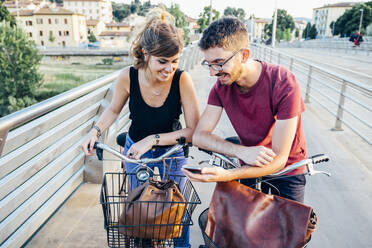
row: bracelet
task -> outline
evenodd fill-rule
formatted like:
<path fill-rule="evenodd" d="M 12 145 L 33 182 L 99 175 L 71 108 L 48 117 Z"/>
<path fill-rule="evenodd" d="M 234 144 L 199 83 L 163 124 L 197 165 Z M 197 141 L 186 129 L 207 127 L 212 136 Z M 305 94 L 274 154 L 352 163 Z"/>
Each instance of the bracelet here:
<path fill-rule="evenodd" d="M 96 129 L 97 133 L 97 134 L 98 139 L 101 135 L 101 130 L 98 126 L 94 125 L 93 128 Z"/>
<path fill-rule="evenodd" d="M 160 135 L 159 134 L 155 134 L 154 136 L 156 144 L 155 142 L 155 145 L 158 145 L 160 140 Z"/>

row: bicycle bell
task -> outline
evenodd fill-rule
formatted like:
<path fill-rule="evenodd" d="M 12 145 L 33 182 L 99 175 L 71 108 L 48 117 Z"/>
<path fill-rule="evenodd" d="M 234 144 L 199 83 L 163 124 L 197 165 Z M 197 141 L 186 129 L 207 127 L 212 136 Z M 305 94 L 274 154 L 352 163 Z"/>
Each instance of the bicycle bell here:
<path fill-rule="evenodd" d="M 148 168 L 144 167 L 140 167 L 136 172 L 136 176 L 137 180 L 143 183 L 143 182 L 147 181 L 150 177 L 150 173 Z"/>

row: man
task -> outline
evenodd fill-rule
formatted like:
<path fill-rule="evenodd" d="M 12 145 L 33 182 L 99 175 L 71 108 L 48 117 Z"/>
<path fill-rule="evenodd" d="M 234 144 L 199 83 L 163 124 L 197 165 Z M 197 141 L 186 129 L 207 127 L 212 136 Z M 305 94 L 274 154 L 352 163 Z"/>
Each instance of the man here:
<path fill-rule="evenodd" d="M 350 41 L 354 43 L 353 47 L 359 46 L 362 41 L 363 43 L 363 38 L 360 33 L 361 32 L 356 32 L 356 33 L 351 35 L 349 41 Z"/>
<path fill-rule="evenodd" d="M 301 122 L 301 114 L 304 110 L 304 104 L 300 94 L 300 88 L 293 74 L 285 68 L 261 61 L 251 60 L 250 55 L 248 34 L 244 24 L 236 18 L 226 17 L 214 22 L 205 30 L 199 44 L 204 53 L 205 59 L 202 64 L 209 68 L 210 76 L 218 76 L 217 81 L 211 90 L 208 100 L 208 104 L 196 128 L 193 138 L 193 144 L 199 147 L 239 158 L 244 164 L 251 165 L 229 170 L 218 167 L 202 169 L 201 174 L 192 173 L 184 169 L 184 173 L 193 181 L 208 182 L 219 182 L 245 179 L 240 181 L 250 187 L 255 182 L 254 178 L 261 177 L 275 172 L 291 164 L 307 158 L 305 139 Z M 295 177 L 273 180 L 269 182 L 280 190 L 280 196 L 302 202 L 304 198 L 304 188 L 306 181 L 304 175 L 296 175 L 304 172 L 304 167 L 289 173 Z M 220 118 L 224 108 L 241 142 L 241 145 L 233 144 L 212 133 Z M 269 190 L 264 183 L 262 187 L 265 193 Z"/>

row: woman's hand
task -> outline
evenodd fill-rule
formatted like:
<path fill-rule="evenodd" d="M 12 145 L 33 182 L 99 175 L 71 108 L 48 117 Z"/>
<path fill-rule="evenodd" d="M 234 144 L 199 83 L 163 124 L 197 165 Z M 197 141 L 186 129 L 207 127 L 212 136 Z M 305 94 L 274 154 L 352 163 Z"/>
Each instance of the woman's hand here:
<path fill-rule="evenodd" d="M 143 154 L 150 150 L 155 143 L 155 139 L 153 135 L 151 135 L 135 143 L 131 146 L 127 152 L 126 156 L 133 159 L 140 159 Z"/>
<path fill-rule="evenodd" d="M 81 147 L 87 157 L 88 156 L 94 155 L 94 153 L 95 149 L 93 148 L 95 143 L 98 139 L 96 130 L 91 130 L 88 135 L 86 139 L 85 139 L 81 145 Z"/>

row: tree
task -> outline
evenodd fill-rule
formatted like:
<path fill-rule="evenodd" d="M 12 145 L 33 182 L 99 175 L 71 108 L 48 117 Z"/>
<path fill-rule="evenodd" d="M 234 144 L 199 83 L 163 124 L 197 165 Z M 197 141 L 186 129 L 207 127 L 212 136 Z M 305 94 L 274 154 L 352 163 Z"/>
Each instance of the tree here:
<path fill-rule="evenodd" d="M 355 5 L 350 9 L 346 10 L 343 15 L 338 18 L 335 23 L 335 27 L 334 32 L 335 35 L 340 35 L 341 37 L 345 36 L 349 36 L 353 33 L 359 30 L 359 26 L 361 14 L 361 10 L 363 9 L 362 32 L 363 33 L 368 25 L 372 22 L 372 1 L 364 3 Z"/>
<path fill-rule="evenodd" d="M 318 32 L 316 28 L 315 24 L 313 24 L 310 29 L 309 31 L 309 35 L 310 39 L 316 39 Z"/>
<path fill-rule="evenodd" d="M 16 22 L 15 18 L 11 15 L 10 14 L 8 10 L 3 4 L 4 3 L 0 2 L 0 22 L 4 22 L 2 21 L 8 22 L 11 27 L 15 27 L 16 26 Z"/>
<path fill-rule="evenodd" d="M 185 47 L 188 43 L 189 45 L 190 40 L 189 35 L 188 35 L 190 31 L 188 27 L 189 24 L 187 20 L 186 16 L 180 9 L 179 5 L 177 4 L 172 4 L 170 8 L 167 9 L 167 10 L 170 14 L 174 16 L 175 20 L 175 23 L 176 27 L 181 28 L 183 31 L 184 35 L 184 39 Z"/>
<path fill-rule="evenodd" d="M 296 29 L 295 32 L 295 38 L 299 38 L 299 31 L 300 33 L 299 29 Z"/>
<path fill-rule="evenodd" d="M 209 24 L 210 10 L 210 6 L 205 6 L 203 12 L 199 14 L 199 18 L 197 22 L 200 27 L 198 31 L 201 33 Z M 218 19 L 220 14 L 218 10 L 212 9 L 212 21 L 213 21 Z"/>
<path fill-rule="evenodd" d="M 277 9 L 277 20 L 276 35 L 276 39 L 278 40 L 282 40 L 284 39 L 284 35 L 287 31 L 285 30 L 289 29 L 289 33 L 290 33 L 294 30 L 295 26 L 294 20 L 293 17 L 288 14 L 286 10 L 281 9 Z M 264 29 L 265 34 L 269 37 L 270 41 L 272 38 L 272 34 L 273 20 L 271 24 L 265 24 Z M 275 12 L 273 15 L 274 20 L 274 16 Z"/>
<path fill-rule="evenodd" d="M 311 28 L 311 24 L 312 23 L 308 22 L 302 34 L 302 38 L 306 39 L 304 40 L 308 39 L 309 36 L 309 32 Z"/>
<path fill-rule="evenodd" d="M 88 37 L 88 41 L 92 43 L 96 42 L 97 40 L 93 32 L 91 31 Z"/>
<path fill-rule="evenodd" d="M 115 21 L 120 22 L 125 18 L 131 14 L 130 7 L 130 5 L 128 4 L 120 4 L 113 2 L 112 1 L 113 16 L 115 20 Z"/>
<path fill-rule="evenodd" d="M 33 41 L 29 40 L 25 32 L 21 29 L 17 27 L 11 27 L 10 22 L 0 23 L 0 49 L 2 50 L 0 53 L 0 106 L 0 116 L 4 116 L 10 113 L 31 105 L 36 103 L 35 97 L 37 88 L 39 87 L 42 81 L 42 76 L 38 72 L 38 68 L 41 58 L 37 50 Z"/>
<path fill-rule="evenodd" d="M 224 11 L 224 16 L 234 16 L 238 18 L 239 19 L 244 22 L 245 18 L 245 13 L 244 9 L 240 8 L 236 9 L 237 8 L 227 7 Z"/>

